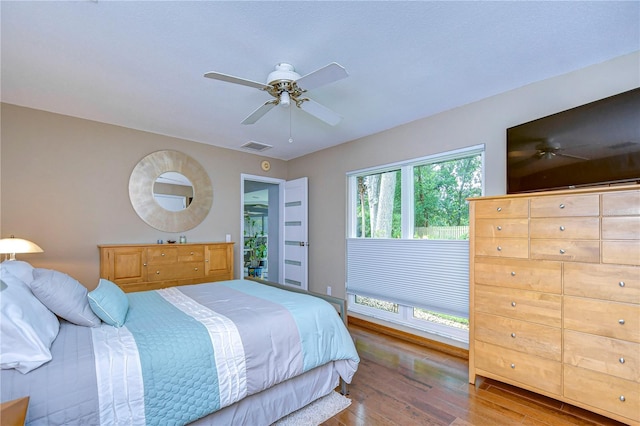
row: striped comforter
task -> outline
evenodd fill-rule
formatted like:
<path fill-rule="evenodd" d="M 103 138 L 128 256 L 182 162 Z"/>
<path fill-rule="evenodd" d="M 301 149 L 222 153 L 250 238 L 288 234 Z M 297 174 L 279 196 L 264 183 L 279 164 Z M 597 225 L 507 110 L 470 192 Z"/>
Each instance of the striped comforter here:
<path fill-rule="evenodd" d="M 318 298 L 281 290 L 249 281 L 237 280 L 204 285 L 186 286 L 128 294 L 130 307 L 125 326 L 120 328 L 103 325 L 92 330 L 101 425 L 124 424 L 142 425 L 186 424 L 251 395 L 316 367 L 333 361 L 338 372 L 346 382 L 350 382 L 359 361 L 353 342 L 339 316 L 331 305 Z"/>

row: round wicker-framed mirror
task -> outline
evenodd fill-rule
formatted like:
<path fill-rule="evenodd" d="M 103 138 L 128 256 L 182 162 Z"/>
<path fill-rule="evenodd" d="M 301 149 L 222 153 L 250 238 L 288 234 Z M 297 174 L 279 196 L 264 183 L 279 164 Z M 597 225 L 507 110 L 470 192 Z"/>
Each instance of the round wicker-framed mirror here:
<path fill-rule="evenodd" d="M 166 232 L 183 232 L 193 228 L 202 222 L 208 214 L 212 205 L 213 193 L 210 179 L 204 168 L 193 158 L 181 152 L 169 150 L 164 150 L 151 153 L 138 162 L 131 174 L 129 182 L 129 195 L 133 208 L 141 219 L 154 228 Z M 193 191 L 192 199 L 188 200 L 185 208 L 176 211 L 168 210 L 159 204 L 154 195 L 154 186 L 159 177 L 169 172 L 174 172 L 183 175 L 191 184 Z"/>

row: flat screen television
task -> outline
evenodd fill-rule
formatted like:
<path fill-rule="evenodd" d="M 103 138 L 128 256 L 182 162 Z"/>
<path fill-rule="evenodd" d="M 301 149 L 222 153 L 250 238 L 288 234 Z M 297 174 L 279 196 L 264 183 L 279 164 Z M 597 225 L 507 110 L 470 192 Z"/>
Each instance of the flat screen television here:
<path fill-rule="evenodd" d="M 512 127 L 507 129 L 507 194 L 623 183 L 640 183 L 640 87 L 623 93 Z"/>

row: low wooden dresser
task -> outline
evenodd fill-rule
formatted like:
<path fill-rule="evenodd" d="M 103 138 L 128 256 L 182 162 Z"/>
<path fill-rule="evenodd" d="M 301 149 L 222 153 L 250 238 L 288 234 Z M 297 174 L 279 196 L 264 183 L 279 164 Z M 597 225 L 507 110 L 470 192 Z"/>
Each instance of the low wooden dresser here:
<path fill-rule="evenodd" d="M 477 374 L 546 395 L 632 425 L 640 425 L 640 185 L 632 185 L 601 189 L 583 189 L 470 199 L 470 340 L 469 381 L 474 384 Z"/>
<path fill-rule="evenodd" d="M 126 292 L 158 289 L 173 286 L 227 280 L 234 279 L 233 243 L 219 242 L 210 243 L 162 244 L 121 244 L 99 245 L 100 255 L 100 277 L 114 282 Z"/>

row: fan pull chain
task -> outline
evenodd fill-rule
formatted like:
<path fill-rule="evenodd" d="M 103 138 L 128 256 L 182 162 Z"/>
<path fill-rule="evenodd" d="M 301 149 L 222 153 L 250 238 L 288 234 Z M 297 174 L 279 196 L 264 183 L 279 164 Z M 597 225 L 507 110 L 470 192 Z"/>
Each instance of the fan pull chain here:
<path fill-rule="evenodd" d="M 294 108 L 289 108 L 290 117 L 289 118 L 289 137 L 288 141 L 289 143 L 293 143 L 292 132 L 292 109 Z"/>

